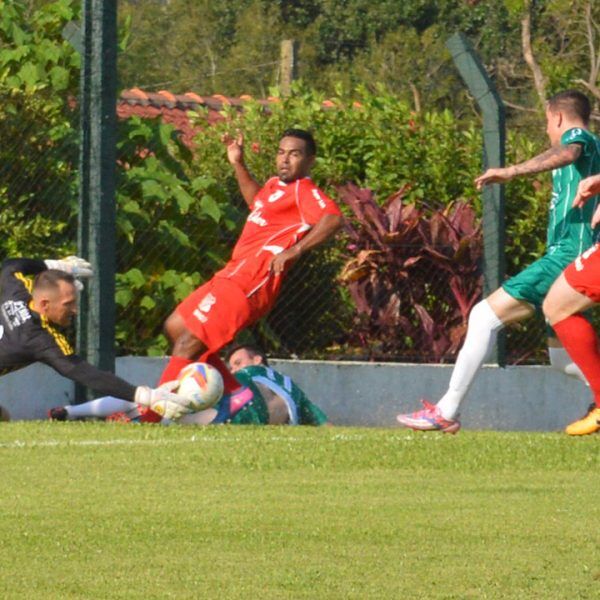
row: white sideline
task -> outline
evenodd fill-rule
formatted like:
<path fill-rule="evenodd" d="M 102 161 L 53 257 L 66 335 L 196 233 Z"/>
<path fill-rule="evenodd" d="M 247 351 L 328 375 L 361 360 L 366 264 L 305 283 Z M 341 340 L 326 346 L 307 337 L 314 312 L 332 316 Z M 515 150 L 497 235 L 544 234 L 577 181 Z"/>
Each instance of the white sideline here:
<path fill-rule="evenodd" d="M 248 437 L 234 437 L 216 438 L 193 435 L 189 438 L 183 439 L 119 439 L 99 440 L 95 439 L 85 440 L 62 440 L 28 441 L 17 440 L 10 442 L 0 442 L 0 449 L 25 449 L 51 447 L 106 446 L 114 446 L 173 445 L 190 444 L 202 442 L 214 442 L 237 443 L 248 439 Z M 358 441 L 365 438 L 364 434 L 351 434 L 345 433 L 333 435 L 330 439 L 334 441 Z M 302 438 L 296 438 L 284 436 L 270 436 L 266 440 L 291 442 L 306 441 Z M 409 440 L 413 436 L 403 436 L 403 441 Z"/>

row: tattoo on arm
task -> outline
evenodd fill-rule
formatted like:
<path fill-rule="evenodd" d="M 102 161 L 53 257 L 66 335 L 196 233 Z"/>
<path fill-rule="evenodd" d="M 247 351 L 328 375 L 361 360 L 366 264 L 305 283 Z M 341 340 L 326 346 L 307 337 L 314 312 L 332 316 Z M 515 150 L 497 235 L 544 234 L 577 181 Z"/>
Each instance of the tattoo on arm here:
<path fill-rule="evenodd" d="M 521 175 L 532 174 L 550 170 L 562 167 L 572 163 L 580 156 L 582 150 L 580 145 L 575 143 L 553 147 L 533 158 L 517 165 L 513 167 L 516 175 Z"/>

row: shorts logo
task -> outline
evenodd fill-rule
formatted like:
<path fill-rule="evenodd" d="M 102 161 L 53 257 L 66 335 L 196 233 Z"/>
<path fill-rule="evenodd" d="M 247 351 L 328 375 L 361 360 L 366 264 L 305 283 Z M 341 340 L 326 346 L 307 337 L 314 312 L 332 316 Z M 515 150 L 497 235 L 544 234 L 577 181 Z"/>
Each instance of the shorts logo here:
<path fill-rule="evenodd" d="M 211 308 L 216 302 L 216 297 L 212 293 L 208 293 L 198 304 L 198 308 L 193 311 L 193 315 L 200 321 L 203 323 L 206 323 L 208 319 L 206 313 L 210 312 Z"/>

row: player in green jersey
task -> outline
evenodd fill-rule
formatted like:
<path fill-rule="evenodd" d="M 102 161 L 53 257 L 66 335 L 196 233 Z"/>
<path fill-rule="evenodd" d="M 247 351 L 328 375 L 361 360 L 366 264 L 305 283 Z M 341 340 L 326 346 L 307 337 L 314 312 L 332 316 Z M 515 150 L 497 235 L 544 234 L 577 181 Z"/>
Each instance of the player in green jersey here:
<path fill-rule="evenodd" d="M 254 394 L 253 400 L 236 412 L 224 398 L 215 408 L 183 417 L 179 422 L 190 424 L 213 424 L 226 423 L 230 424 L 281 425 L 329 425 L 327 417 L 321 409 L 310 401 L 300 387 L 287 376 L 271 368 L 263 352 L 251 345 L 236 346 L 229 352 L 227 357 L 230 369 L 241 383 L 251 388 Z"/>
<path fill-rule="evenodd" d="M 551 170 L 553 186 L 549 212 L 546 253 L 522 272 L 506 281 L 502 286 L 475 306 L 470 313 L 466 338 L 455 365 L 448 390 L 436 405 L 423 400 L 423 409 L 413 413 L 398 415 L 397 420 L 406 427 L 421 430 L 433 430 L 454 433 L 461 427 L 458 417 L 459 405 L 467 393 L 477 372 L 491 351 L 498 331 L 507 325 L 530 317 L 539 309 L 551 285 L 569 263 L 594 243 L 595 236 L 590 223 L 597 203 L 593 200 L 581 208 L 572 206 L 579 182 L 583 179 L 600 171 L 600 140 L 587 129 L 591 111 L 590 102 L 584 94 L 573 89 L 556 95 L 549 100 L 546 107 L 546 131 L 552 147 L 539 155 L 518 165 L 489 169 L 475 180 L 478 189 L 490 184 L 507 182 L 515 177 Z M 571 360 L 556 338 L 548 338 L 551 365 L 572 376 L 585 380 L 580 370 Z"/>

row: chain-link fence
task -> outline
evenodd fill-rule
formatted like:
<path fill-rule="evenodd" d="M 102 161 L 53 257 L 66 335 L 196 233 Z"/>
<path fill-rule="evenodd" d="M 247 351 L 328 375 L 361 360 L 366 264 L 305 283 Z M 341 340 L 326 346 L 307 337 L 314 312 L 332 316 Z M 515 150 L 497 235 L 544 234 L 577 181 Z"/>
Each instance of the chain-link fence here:
<path fill-rule="evenodd" d="M 452 362 L 462 342 L 469 310 L 481 296 L 482 237 L 477 213 L 463 202 L 438 210 L 415 210 L 400 193 L 384 212 L 377 213 L 377 201 L 369 191 L 348 187 L 338 189 L 337 198 L 348 218 L 346 227 L 331 244 L 303 258 L 290 272 L 273 312 L 237 339 L 257 343 L 273 355 L 313 358 L 435 362 Z M 119 192 L 119 257 L 117 283 L 117 340 L 121 354 L 165 354 L 169 346 L 161 330 L 165 318 L 183 298 L 225 264 L 249 212 L 231 179 L 223 148 L 219 159 L 229 177 L 229 186 L 203 175 L 204 167 L 185 162 L 185 146 L 172 144 L 169 155 L 162 143 L 169 135 L 160 123 L 171 122 L 193 139 L 193 132 L 185 111 L 208 106 L 203 126 L 212 126 L 224 99 L 188 99 L 166 94 L 145 94 L 139 90 L 125 93 L 119 111 L 121 115 L 121 138 L 134 140 L 127 156 L 123 155 Z M 508 334 L 508 358 L 510 362 L 536 362 L 543 359 L 543 326 L 534 321 Z M 369 217 L 365 215 L 364 205 L 368 200 L 374 208 Z M 362 195 L 363 208 L 356 212 L 356 195 Z M 374 234 L 373 230 L 389 230 L 387 236 Z M 374 222 L 373 214 L 379 214 L 381 222 Z"/>
<path fill-rule="evenodd" d="M 451 258 L 457 251 L 456 244 L 430 244 L 424 254 L 424 243 L 394 244 L 392 252 L 360 265 L 361 251 L 373 250 L 368 244 L 361 248 L 346 230 L 325 248 L 303 258 L 290 272 L 276 307 L 268 317 L 241 335 L 239 339 L 258 343 L 273 355 L 309 358 L 354 359 L 430 362 L 452 362 L 460 345 L 468 312 L 450 292 L 458 274 L 461 286 L 468 291 L 465 306 L 470 307 L 481 291 L 481 239 L 476 239 L 469 272 L 454 273 L 440 269 L 431 258 L 437 253 Z M 119 127 L 119 180 L 117 291 L 117 350 L 119 354 L 166 354 L 169 346 L 161 331 L 164 320 L 181 300 L 225 263 L 244 222 L 247 210 L 238 197 L 219 198 L 223 191 L 217 184 L 183 169 L 164 148 L 159 122 L 132 116 L 122 118 Z M 59 256 L 76 250 L 78 129 L 79 117 L 76 103 L 65 97 L 57 108 L 55 120 L 44 128 L 38 112 L 44 104 L 23 104 L 14 112 L 5 109 L 15 101 L 5 95 L 1 105 L 5 107 L 0 124 L 2 136 L 0 179 L 3 230 L 7 232 L 2 241 L 4 255 Z M 508 331 L 508 363 L 528 363 L 544 361 L 545 328 L 541 317 Z M 370 271 L 367 278 L 353 280 L 346 272 L 351 267 Z M 341 203 L 355 228 L 361 226 L 342 199 Z M 395 262 L 414 262 L 414 266 L 403 271 Z"/>
<path fill-rule="evenodd" d="M 340 192 L 338 199 L 348 218 L 348 226 L 329 245 L 303 258 L 290 272 L 277 304 L 271 314 L 239 337 L 254 341 L 274 355 L 317 358 L 436 362 L 452 362 L 463 339 L 468 311 L 481 295 L 481 241 L 476 213 L 470 211 L 467 225 L 457 217 L 460 206 L 395 216 L 388 213 L 380 224 L 388 228 L 387 235 L 372 236 L 367 218 L 356 213 L 347 192 Z M 118 100 L 117 263 L 116 293 L 117 321 L 116 345 L 118 354 L 168 354 L 168 344 L 161 331 L 164 320 L 181 300 L 225 264 L 248 212 L 230 178 L 210 176 L 195 157 L 194 133 L 227 118 L 227 111 L 244 105 L 241 98 L 205 97 L 190 93 L 184 97 L 165 92 L 153 95 L 131 89 Z M 74 61 L 65 66 L 75 50 L 55 40 L 63 55 L 56 53 L 55 63 L 65 70 L 44 75 L 54 84 L 36 87 L 27 83 L 25 71 L 0 81 L 0 220 L 4 234 L 1 243 L 3 257 L 19 255 L 47 257 L 68 254 L 76 250 L 77 180 L 79 121 L 77 94 L 78 67 Z M 538 318 L 508 332 L 508 362 L 543 362 L 544 323 Z M 411 204 L 400 198 L 385 209 L 401 212 Z M 263 115 L 266 130 L 270 127 L 268 110 Z M 254 112 L 269 105 L 265 102 L 253 105 Z M 231 171 L 222 155 L 223 173 Z M 419 129 L 411 120 L 408 134 Z M 163 126 L 169 121 L 176 129 Z"/>
<path fill-rule="evenodd" d="M 290 271 L 279 300 L 271 314 L 239 337 L 257 343 L 274 355 L 316 358 L 435 362 L 453 361 L 464 335 L 469 310 L 481 296 L 481 234 L 475 210 L 409 209 L 410 201 L 401 195 L 381 213 L 373 193 L 362 199 L 372 204 L 371 218 L 356 210 L 352 194 L 365 192 L 341 188 L 334 192 L 349 221 L 334 242 L 304 258 Z M 209 150 L 217 169 L 200 160 L 185 162 L 185 147 L 171 147 L 170 157 L 179 159 L 179 173 L 168 160 L 160 142 L 168 137 L 159 123 L 173 123 L 195 153 L 204 150 L 189 143 L 197 133 L 225 119 L 223 108 L 244 109 L 240 99 L 206 98 L 129 90 L 123 93 L 119 108 L 123 138 L 135 131 L 135 142 L 146 150 L 120 160 L 129 167 L 122 172 L 118 221 L 121 227 L 117 300 L 119 308 L 118 339 L 121 353 L 163 354 L 169 350 L 161 329 L 165 316 L 196 286 L 209 279 L 226 261 L 248 214 L 221 146 Z M 538 318 L 508 332 L 508 362 L 537 362 L 545 360 L 543 322 Z M 143 183 L 132 182 L 131 171 L 143 172 L 149 152 L 152 156 L 152 171 L 145 170 Z M 389 236 L 371 236 L 373 229 L 389 230 Z M 200 122 L 187 115 L 190 110 L 202 115 Z M 139 136 L 142 124 L 147 128 L 143 141 Z M 195 144 L 209 143 L 200 135 Z M 269 116 L 264 114 L 264 125 L 269 128 Z M 268 159 L 270 169 L 274 160 L 274 151 Z"/>
<path fill-rule="evenodd" d="M 77 185 L 79 113 L 76 106 L 66 94 L 62 98 L 54 96 L 50 99 L 43 94 L 31 95 L 0 90 L 0 209 L 0 221 L 3 234 L 0 239 L 1 257 L 21 256 L 41 258 L 56 258 L 76 251 L 77 240 Z"/>

